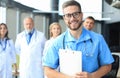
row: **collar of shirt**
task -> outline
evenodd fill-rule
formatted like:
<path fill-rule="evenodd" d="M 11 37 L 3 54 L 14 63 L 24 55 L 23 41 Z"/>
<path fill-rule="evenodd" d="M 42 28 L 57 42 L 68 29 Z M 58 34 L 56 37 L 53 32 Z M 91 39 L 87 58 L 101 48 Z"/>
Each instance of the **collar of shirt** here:
<path fill-rule="evenodd" d="M 89 35 L 89 31 L 88 31 L 84 28 L 82 28 L 82 33 L 78 40 L 77 40 L 70 34 L 69 30 L 66 31 L 65 36 L 67 39 L 65 39 L 65 42 L 73 41 L 77 41 L 80 42 L 85 41 L 91 39 L 91 36 Z"/>
<path fill-rule="evenodd" d="M 5 39 L 0 39 L 0 43 L 4 43 L 5 42 L 7 38 L 3 38 Z"/>

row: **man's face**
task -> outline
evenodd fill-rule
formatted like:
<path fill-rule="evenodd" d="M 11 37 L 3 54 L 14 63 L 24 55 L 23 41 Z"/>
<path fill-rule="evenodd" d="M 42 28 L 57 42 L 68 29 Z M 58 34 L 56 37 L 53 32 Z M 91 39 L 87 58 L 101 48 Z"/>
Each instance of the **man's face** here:
<path fill-rule="evenodd" d="M 26 31 L 31 32 L 32 28 L 33 30 L 34 25 L 33 20 L 29 18 L 26 18 L 24 21 L 24 26 L 25 30 L 28 30 Z"/>
<path fill-rule="evenodd" d="M 77 30 L 81 27 L 83 14 L 81 12 L 77 6 L 69 6 L 63 9 L 64 17 L 63 15 L 64 20 L 68 27 L 72 30 Z"/>
<path fill-rule="evenodd" d="M 92 30 L 94 27 L 94 20 L 88 18 L 83 22 L 83 26 L 88 30 Z"/>

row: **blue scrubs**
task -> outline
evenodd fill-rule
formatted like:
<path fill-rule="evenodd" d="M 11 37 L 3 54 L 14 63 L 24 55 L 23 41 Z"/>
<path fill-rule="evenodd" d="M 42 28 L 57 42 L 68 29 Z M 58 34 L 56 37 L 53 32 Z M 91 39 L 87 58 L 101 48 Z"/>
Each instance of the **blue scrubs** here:
<path fill-rule="evenodd" d="M 77 40 L 70 34 L 69 30 L 68 30 L 55 39 L 53 43 L 46 53 L 43 58 L 43 66 L 47 66 L 52 68 L 54 69 L 58 67 L 59 65 L 59 49 L 69 49 L 77 51 L 81 51 L 82 53 L 82 71 L 85 71 L 90 73 L 95 71 L 101 66 L 113 63 L 114 61 L 114 60 L 110 51 L 107 44 L 106 43 L 102 35 L 96 33 L 91 31 L 89 31 L 83 28 L 82 31 L 82 32 L 81 36 Z"/>

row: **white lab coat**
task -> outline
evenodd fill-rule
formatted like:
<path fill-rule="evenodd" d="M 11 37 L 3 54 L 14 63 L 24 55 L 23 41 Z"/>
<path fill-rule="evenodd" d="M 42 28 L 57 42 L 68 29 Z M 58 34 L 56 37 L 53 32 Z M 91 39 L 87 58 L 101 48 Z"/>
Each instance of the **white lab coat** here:
<path fill-rule="evenodd" d="M 28 46 L 28 43 L 27 45 L 26 35 L 25 31 L 24 31 L 17 35 L 16 41 L 15 44 L 16 49 L 17 53 L 20 55 L 20 61 L 19 68 L 20 74 L 20 78 L 44 78 L 43 75 L 42 59 L 43 52 L 44 46 L 46 39 L 43 33 L 36 30 L 35 30 L 32 36 L 31 41 Z"/>
<path fill-rule="evenodd" d="M 12 40 L 7 40 L 6 47 L 5 51 L 4 49 L 3 51 L 1 44 L 0 47 L 0 78 L 12 78 L 12 64 L 15 63 L 16 63 L 16 59 L 15 48 L 14 44 Z"/>
<path fill-rule="evenodd" d="M 53 41 L 55 38 L 51 37 L 53 38 L 51 38 L 45 42 L 45 47 L 44 48 L 43 55 L 47 52 L 48 48 L 52 45 Z"/>

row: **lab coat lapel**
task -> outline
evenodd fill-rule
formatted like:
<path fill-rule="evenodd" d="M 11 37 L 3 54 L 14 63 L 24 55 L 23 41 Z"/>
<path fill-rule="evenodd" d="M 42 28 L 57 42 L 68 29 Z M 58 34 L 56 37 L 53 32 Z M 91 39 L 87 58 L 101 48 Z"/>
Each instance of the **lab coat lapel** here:
<path fill-rule="evenodd" d="M 22 43 L 23 45 L 24 43 L 24 46 L 28 47 L 30 45 L 27 43 L 26 34 L 26 33 L 25 30 L 21 38 L 22 40 L 21 39 Z"/>
<path fill-rule="evenodd" d="M 26 34 L 23 35 L 25 36 L 21 38 L 24 39 L 20 41 L 24 41 L 22 43 L 27 46 L 28 44 L 26 38 Z"/>

